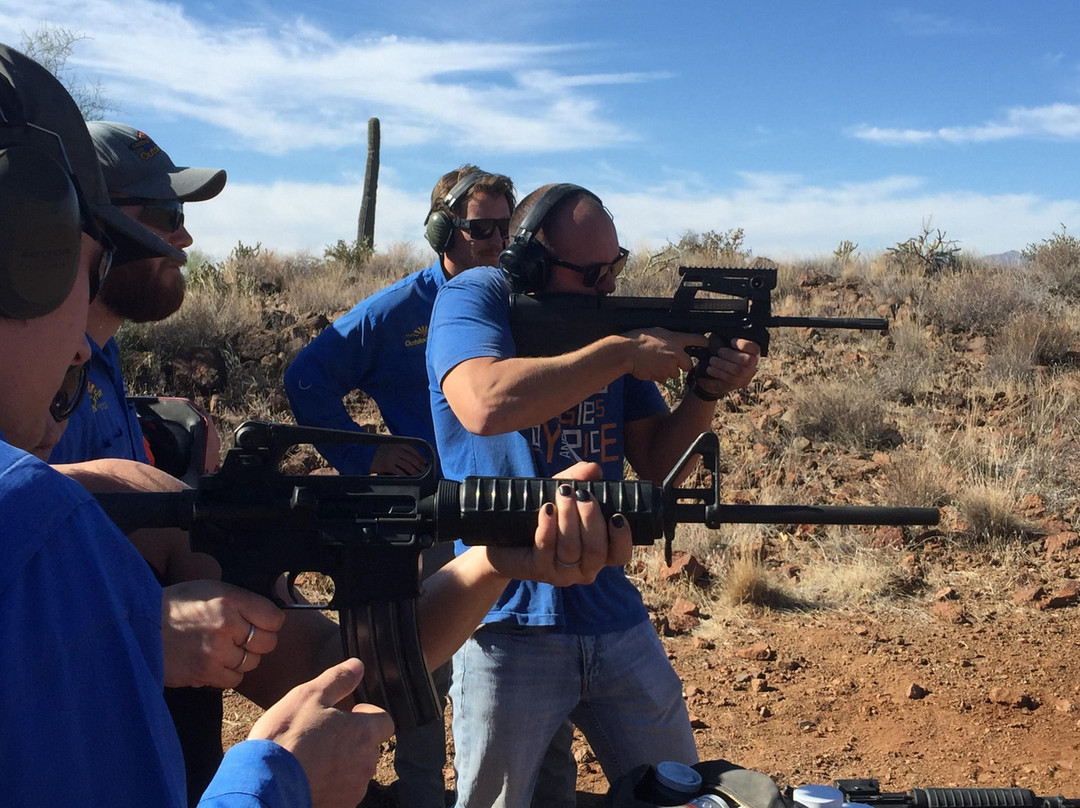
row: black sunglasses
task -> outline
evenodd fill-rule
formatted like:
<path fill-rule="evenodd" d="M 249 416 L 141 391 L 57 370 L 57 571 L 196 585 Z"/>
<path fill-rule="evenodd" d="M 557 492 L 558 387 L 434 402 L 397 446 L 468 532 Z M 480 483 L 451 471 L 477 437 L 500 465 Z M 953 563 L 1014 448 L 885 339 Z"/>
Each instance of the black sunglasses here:
<path fill-rule="evenodd" d="M 50 414 L 57 423 L 65 420 L 73 413 L 80 403 L 86 391 L 88 376 L 88 364 L 73 365 L 68 368 L 61 386 L 54 397 L 49 408 Z"/>
<path fill-rule="evenodd" d="M 620 247 L 618 255 L 611 263 L 595 264 L 583 267 L 562 260 L 552 255 L 549 260 L 552 265 L 562 266 L 583 275 L 582 283 L 587 288 L 594 288 L 606 274 L 610 273 L 612 277 L 618 276 L 625 267 L 629 254 L 627 249 Z"/>
<path fill-rule="evenodd" d="M 136 218 L 139 222 L 166 233 L 173 233 L 180 229 L 184 224 L 183 202 L 178 199 L 170 199 L 164 200 L 135 197 L 120 197 L 112 199 L 113 206 L 141 206 L 142 209 Z"/>
<path fill-rule="evenodd" d="M 485 240 L 491 237 L 497 228 L 503 241 L 508 239 L 510 218 L 492 218 L 460 219 L 452 216 L 453 225 L 468 233 L 473 240 Z"/>

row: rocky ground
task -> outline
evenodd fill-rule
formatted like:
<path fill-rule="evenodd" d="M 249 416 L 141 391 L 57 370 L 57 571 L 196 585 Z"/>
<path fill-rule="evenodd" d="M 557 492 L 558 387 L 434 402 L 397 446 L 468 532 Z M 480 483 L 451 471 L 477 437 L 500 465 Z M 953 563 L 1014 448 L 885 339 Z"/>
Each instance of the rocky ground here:
<path fill-rule="evenodd" d="M 716 614 L 680 595 L 666 612 L 655 616 L 671 659 L 682 680 L 702 759 L 722 758 L 769 774 L 781 785 L 830 782 L 836 778 L 875 777 L 886 791 L 931 786 L 1027 787 L 1041 796 L 1080 798 L 1080 624 L 1075 579 L 1067 578 L 1080 558 L 1073 549 L 1048 560 L 1058 576 L 1055 586 L 1036 585 L 1006 593 L 995 603 L 971 600 L 963 587 L 949 588 L 927 602 L 892 610 L 786 611 L 718 608 Z M 574 750 L 578 762 L 579 806 L 601 806 L 608 784 L 583 738 L 575 739 Z M 391 806 L 394 777 L 386 755 L 367 806 Z M 256 711 L 249 703 L 232 695 L 226 709 L 231 718 L 233 739 L 240 737 Z M 452 787 L 452 768 L 447 768 L 448 787 Z"/>

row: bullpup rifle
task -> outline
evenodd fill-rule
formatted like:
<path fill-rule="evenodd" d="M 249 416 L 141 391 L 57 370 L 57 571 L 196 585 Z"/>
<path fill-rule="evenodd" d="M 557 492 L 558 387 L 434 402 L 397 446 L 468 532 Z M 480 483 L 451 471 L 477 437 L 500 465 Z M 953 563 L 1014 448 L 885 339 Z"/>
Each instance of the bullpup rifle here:
<path fill-rule="evenodd" d="M 718 348 L 729 346 L 731 339 L 738 337 L 752 340 L 760 346 L 762 355 L 769 355 L 770 327 L 792 327 L 888 331 L 888 321 L 880 318 L 849 318 L 772 316 L 771 295 L 777 284 L 777 269 L 769 268 L 679 267 L 680 284 L 671 298 L 564 294 L 514 294 L 511 299 L 511 331 L 519 356 L 554 356 L 570 352 L 604 337 L 639 329 L 661 327 L 671 331 L 706 335 L 710 337 L 708 353 L 715 354 Z M 708 355 L 703 351 L 697 351 L 698 357 Z"/>
<path fill-rule="evenodd" d="M 364 679 L 359 697 L 388 709 L 399 731 L 427 723 L 441 715 L 419 640 L 416 603 L 421 591 L 420 552 L 438 542 L 460 539 L 467 545 L 526 546 L 532 542 L 540 506 L 554 500 L 560 480 L 472 476 L 460 482 L 437 478 L 432 468 L 417 476 L 286 475 L 280 471 L 281 461 L 294 445 L 334 443 L 409 443 L 431 448 L 417 439 L 251 421 L 241 425 L 219 471 L 200 478 L 197 487 L 179 492 L 97 494 L 101 506 L 121 528 L 178 527 L 189 531 L 192 550 L 212 554 L 222 567 L 223 579 L 268 597 L 283 608 L 297 608 L 277 595 L 277 583 L 284 574 L 290 587 L 301 572 L 320 572 L 334 581 L 333 598 L 313 607 L 339 610 L 344 652 L 365 662 Z M 714 529 L 726 523 L 929 525 L 939 521 L 935 508 L 725 504 L 720 502 L 719 444 L 712 432 L 699 436 L 662 485 L 632 481 L 567 481 L 594 494 L 606 518 L 621 512 L 631 528 L 634 545 L 648 545 L 663 537 L 668 561 L 677 523 L 700 523 Z M 712 474 L 712 488 L 676 488 L 674 479 L 699 454 Z"/>

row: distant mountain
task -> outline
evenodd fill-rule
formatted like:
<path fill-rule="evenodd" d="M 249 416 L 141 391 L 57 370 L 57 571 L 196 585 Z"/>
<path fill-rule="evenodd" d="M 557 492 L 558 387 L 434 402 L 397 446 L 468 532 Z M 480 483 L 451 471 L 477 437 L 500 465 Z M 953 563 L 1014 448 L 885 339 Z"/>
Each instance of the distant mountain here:
<path fill-rule="evenodd" d="M 1003 266 L 1019 266 L 1026 265 L 1028 262 L 1018 250 L 1011 250 L 1006 252 L 992 255 L 984 256 L 983 259 L 987 262 L 997 264 Z"/>

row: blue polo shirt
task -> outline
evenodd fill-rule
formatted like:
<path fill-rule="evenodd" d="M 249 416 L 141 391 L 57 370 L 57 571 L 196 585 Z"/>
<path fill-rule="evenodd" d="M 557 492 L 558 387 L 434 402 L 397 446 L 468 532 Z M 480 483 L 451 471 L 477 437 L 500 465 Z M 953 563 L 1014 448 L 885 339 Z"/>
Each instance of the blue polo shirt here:
<path fill-rule="evenodd" d="M 122 376 L 118 345 L 112 337 L 101 347 L 88 337 L 92 352 L 88 364 L 89 374 L 86 395 L 68 420 L 63 435 L 49 457 L 49 463 L 72 463 L 105 458 L 127 459 L 148 463 L 142 432 L 134 405 L 128 402 L 126 385 Z"/>
<path fill-rule="evenodd" d="M 349 415 L 343 400 L 352 391 L 361 390 L 375 401 L 390 434 L 417 437 L 434 444 L 435 437 L 428 400 L 425 356 L 431 311 L 437 292 L 447 282 L 439 261 L 366 298 L 337 320 L 299 353 L 284 375 L 285 389 L 298 424 L 354 431 L 362 431 Z M 318 445 L 318 451 L 342 474 L 367 475 L 376 446 Z"/>
<path fill-rule="evenodd" d="M 0 754 L 5 774 L 5 804 L 19 806 L 66 805 L 187 806 L 183 757 L 163 696 L 164 668 L 161 628 L 161 590 L 146 563 L 84 488 L 32 456 L 7 444 L 0 435 L 0 628 L 5 661 L 0 666 Z M 232 763 L 227 759 L 215 780 L 214 793 L 223 796 L 212 805 L 311 805 L 307 780 L 295 757 L 274 743 L 245 741 Z M 252 794 L 267 798 L 254 803 Z"/>

